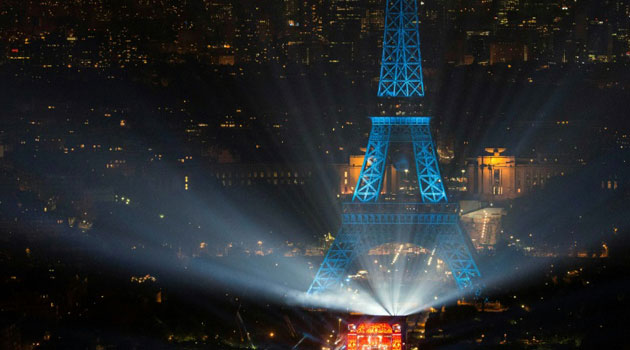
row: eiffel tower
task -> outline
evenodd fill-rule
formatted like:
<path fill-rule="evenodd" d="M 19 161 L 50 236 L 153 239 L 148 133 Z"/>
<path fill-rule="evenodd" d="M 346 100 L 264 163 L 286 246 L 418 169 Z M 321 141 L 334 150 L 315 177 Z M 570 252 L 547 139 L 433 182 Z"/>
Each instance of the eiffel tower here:
<path fill-rule="evenodd" d="M 351 202 L 343 204 L 341 229 L 327 253 L 308 291 L 311 295 L 340 289 L 344 284 L 349 267 L 356 257 L 368 253 L 370 249 L 386 243 L 412 243 L 435 251 L 436 255 L 447 264 L 459 289 L 465 292 L 480 293 L 480 272 L 473 258 L 470 240 L 459 227 L 458 204 L 449 203 L 440 172 L 430 128 L 430 117 L 420 116 L 402 116 L 399 110 L 395 116 L 371 116 L 372 126 L 361 171 Z M 419 98 L 424 96 L 419 37 L 417 0 L 387 0 L 382 60 L 378 96 L 388 98 Z M 389 147 L 393 143 L 412 144 L 421 202 L 379 201 Z"/>

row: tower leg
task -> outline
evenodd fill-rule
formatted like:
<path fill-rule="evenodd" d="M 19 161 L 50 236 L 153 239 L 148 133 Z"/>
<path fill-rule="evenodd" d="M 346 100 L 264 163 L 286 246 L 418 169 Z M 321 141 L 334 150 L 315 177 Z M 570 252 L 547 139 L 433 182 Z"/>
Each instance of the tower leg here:
<path fill-rule="evenodd" d="M 350 264 L 355 257 L 358 243 L 358 235 L 351 233 L 344 233 L 343 228 L 341 233 L 337 236 L 327 253 L 307 293 L 313 295 L 329 290 L 335 290 L 340 288 L 343 283 L 343 279 Z"/>
<path fill-rule="evenodd" d="M 442 232 L 438 235 L 438 251 L 439 255 L 447 264 L 451 270 L 457 286 L 461 290 L 473 290 L 478 294 L 481 287 L 477 282 L 480 277 L 480 273 L 472 255 L 470 247 L 467 243 L 463 233 L 458 225 L 452 225 L 452 227 Z"/>
<path fill-rule="evenodd" d="M 353 197 L 353 201 L 357 200 L 362 202 L 377 201 L 381 189 L 385 167 L 391 129 L 391 125 L 373 125 L 371 131 L 365 156 L 362 168 Z"/>
<path fill-rule="evenodd" d="M 417 175 L 420 192 L 423 202 L 434 203 L 447 202 L 447 197 L 441 177 L 435 149 L 431 135 L 429 124 L 412 128 L 412 136 Z"/>

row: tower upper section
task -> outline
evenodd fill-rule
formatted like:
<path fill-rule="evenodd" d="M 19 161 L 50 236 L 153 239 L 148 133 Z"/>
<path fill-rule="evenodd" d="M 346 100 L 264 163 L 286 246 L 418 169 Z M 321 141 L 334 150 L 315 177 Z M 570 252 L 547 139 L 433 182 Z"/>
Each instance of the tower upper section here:
<path fill-rule="evenodd" d="M 418 24 L 419 25 L 417 0 L 387 0 L 385 16 L 385 25 L 380 77 L 378 93 L 378 97 L 424 97 L 424 90 L 421 61 L 420 44 Z"/>

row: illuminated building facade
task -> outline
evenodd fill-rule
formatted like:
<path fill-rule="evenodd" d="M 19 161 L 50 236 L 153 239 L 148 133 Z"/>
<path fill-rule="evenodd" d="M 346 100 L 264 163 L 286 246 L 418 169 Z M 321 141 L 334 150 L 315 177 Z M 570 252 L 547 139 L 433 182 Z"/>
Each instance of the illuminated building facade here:
<path fill-rule="evenodd" d="M 526 194 L 537 188 L 542 187 L 551 177 L 562 176 L 571 171 L 572 167 L 555 161 L 542 161 L 531 158 L 518 158 L 508 155 L 504 155 L 506 148 L 485 148 L 487 154 L 474 158 L 469 159 L 467 165 L 467 184 L 468 193 L 486 201 L 513 199 Z"/>
<path fill-rule="evenodd" d="M 348 164 L 339 164 L 335 165 L 335 171 L 339 180 L 337 193 L 341 196 L 348 196 L 353 194 L 355 190 L 355 186 L 358 182 L 364 158 L 364 155 L 350 155 Z M 392 193 L 396 192 L 399 187 L 400 181 L 400 172 L 391 164 L 385 167 L 383 184 L 381 190 L 381 194 Z"/>

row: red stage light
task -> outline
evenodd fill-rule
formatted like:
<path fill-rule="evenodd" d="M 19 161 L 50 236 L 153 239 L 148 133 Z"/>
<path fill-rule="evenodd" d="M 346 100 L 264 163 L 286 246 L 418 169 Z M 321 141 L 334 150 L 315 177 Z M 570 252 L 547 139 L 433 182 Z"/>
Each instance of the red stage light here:
<path fill-rule="evenodd" d="M 402 350 L 403 346 L 401 328 L 400 324 L 391 325 L 385 322 L 365 322 L 358 325 L 352 324 L 348 324 L 347 345 L 347 350 L 370 350 L 374 349 L 385 350 Z"/>

